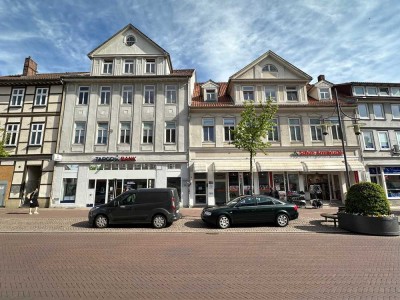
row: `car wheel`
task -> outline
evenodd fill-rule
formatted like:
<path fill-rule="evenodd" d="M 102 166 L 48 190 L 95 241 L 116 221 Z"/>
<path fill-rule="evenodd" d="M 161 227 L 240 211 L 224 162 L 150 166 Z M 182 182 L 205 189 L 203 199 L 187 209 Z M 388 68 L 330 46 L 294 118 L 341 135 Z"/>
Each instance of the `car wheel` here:
<path fill-rule="evenodd" d="M 95 217 L 94 225 L 98 228 L 104 228 L 108 227 L 108 218 L 104 215 L 99 215 Z"/>
<path fill-rule="evenodd" d="M 218 217 L 218 219 L 217 223 L 218 227 L 222 229 L 226 229 L 226 228 L 230 227 L 230 221 L 229 217 L 226 216 L 226 215 L 222 215 Z"/>
<path fill-rule="evenodd" d="M 164 215 L 158 214 L 153 217 L 152 224 L 154 228 L 159 229 L 166 227 L 167 223 L 166 217 Z"/>
<path fill-rule="evenodd" d="M 284 227 L 288 225 L 289 223 L 289 219 L 288 215 L 287 215 L 283 213 L 279 214 L 278 214 L 276 218 L 276 224 L 280 227 Z"/>

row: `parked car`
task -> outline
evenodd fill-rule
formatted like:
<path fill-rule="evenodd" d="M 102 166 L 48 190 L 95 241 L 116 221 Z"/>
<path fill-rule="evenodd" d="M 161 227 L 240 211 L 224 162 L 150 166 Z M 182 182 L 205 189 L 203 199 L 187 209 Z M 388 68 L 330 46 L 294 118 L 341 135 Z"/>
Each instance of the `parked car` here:
<path fill-rule="evenodd" d="M 298 208 L 297 204 L 288 203 L 266 195 L 249 195 L 236 198 L 229 202 L 224 206 L 208 208 L 204 208 L 201 214 L 202 220 L 207 223 L 223 229 L 227 228 L 234 224 L 241 224 L 262 223 L 275 222 L 277 226 L 284 227 L 288 225 L 290 220 L 293 220 L 299 217 Z"/>
<path fill-rule="evenodd" d="M 100 205 L 93 207 L 89 212 L 88 217 L 90 225 L 100 228 L 104 228 L 111 224 L 128 224 L 149 223 L 155 228 L 163 228 L 171 224 L 182 217 L 179 211 L 180 200 L 176 188 L 154 188 L 152 189 L 146 189 L 130 190 L 120 195 L 113 200 L 105 204 Z"/>

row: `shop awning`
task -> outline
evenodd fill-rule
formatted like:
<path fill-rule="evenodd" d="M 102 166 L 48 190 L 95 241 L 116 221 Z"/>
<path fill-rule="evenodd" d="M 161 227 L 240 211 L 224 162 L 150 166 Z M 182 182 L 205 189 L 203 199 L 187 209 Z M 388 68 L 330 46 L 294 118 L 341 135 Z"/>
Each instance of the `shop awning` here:
<path fill-rule="evenodd" d="M 207 165 L 209 165 L 205 162 L 194 162 L 192 166 L 193 166 L 193 169 L 194 173 L 204 173 L 208 171 L 207 169 Z"/>
<path fill-rule="evenodd" d="M 214 163 L 214 172 L 249 172 L 250 170 L 250 165 L 249 161 L 217 161 L 215 162 Z M 253 171 L 256 171 L 256 167 L 254 163 L 253 164 Z"/>
<path fill-rule="evenodd" d="M 317 171 L 321 172 L 326 171 L 344 171 L 346 170 L 344 162 L 344 160 L 330 160 L 332 161 L 327 160 L 323 161 L 318 160 L 314 161 L 304 161 L 304 171 L 307 172 L 317 172 Z M 349 170 L 352 171 L 360 171 L 364 170 L 364 166 L 358 161 L 348 161 Z"/>
<path fill-rule="evenodd" d="M 272 160 L 270 161 L 258 161 L 257 163 L 259 172 L 260 171 L 298 171 L 302 172 L 303 170 L 303 166 L 300 161 L 278 161 Z"/>

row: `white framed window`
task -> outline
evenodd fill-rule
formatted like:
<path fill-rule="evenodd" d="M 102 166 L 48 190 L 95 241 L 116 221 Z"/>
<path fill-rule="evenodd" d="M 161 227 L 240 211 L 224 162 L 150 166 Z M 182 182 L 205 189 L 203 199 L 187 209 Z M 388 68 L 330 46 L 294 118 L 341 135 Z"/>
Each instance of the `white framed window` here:
<path fill-rule="evenodd" d="M 370 118 L 369 115 L 368 105 L 366 104 L 358 104 L 357 106 L 358 114 L 360 119 L 368 119 Z"/>
<path fill-rule="evenodd" d="M 269 64 L 265 65 L 262 69 L 262 72 L 278 72 L 278 69 L 276 68 L 277 67 L 271 64 Z"/>
<path fill-rule="evenodd" d="M 37 88 L 36 91 L 35 100 L 34 105 L 37 106 L 44 106 L 47 104 L 48 92 L 49 89 L 47 88 Z"/>
<path fill-rule="evenodd" d="M 212 118 L 204 118 L 202 119 L 203 133 L 203 142 L 215 142 L 215 136 L 214 132 L 215 128 L 214 127 L 214 119 Z"/>
<path fill-rule="evenodd" d="M 232 131 L 233 130 L 235 129 L 235 118 L 225 118 L 223 119 L 224 133 L 224 141 L 227 142 L 232 142 L 234 139 L 234 135 Z"/>
<path fill-rule="evenodd" d="M 174 144 L 176 143 L 176 126 L 175 122 L 165 122 L 165 143 Z"/>
<path fill-rule="evenodd" d="M 131 128 L 131 122 L 120 122 L 120 138 L 119 142 L 122 144 L 130 144 Z"/>
<path fill-rule="evenodd" d="M 322 141 L 322 132 L 321 123 L 320 119 L 310 119 L 310 125 L 312 141 Z"/>
<path fill-rule="evenodd" d="M 392 118 L 395 119 L 400 119 L 400 104 L 391 104 Z"/>
<path fill-rule="evenodd" d="M 133 102 L 133 86 L 131 85 L 123 85 L 122 88 L 122 104 L 132 104 Z"/>
<path fill-rule="evenodd" d="M 111 87 L 107 86 L 102 86 L 100 90 L 100 104 L 103 105 L 108 105 L 110 104 L 111 96 Z"/>
<path fill-rule="evenodd" d="M 286 90 L 287 100 L 290 101 L 298 101 L 298 95 L 297 88 L 295 87 L 288 86 L 287 88 L 286 86 Z"/>
<path fill-rule="evenodd" d="M 400 87 L 392 87 L 391 90 L 391 96 L 398 97 L 400 97 Z"/>
<path fill-rule="evenodd" d="M 153 85 L 145 85 L 144 88 L 144 104 L 154 104 L 155 98 L 155 86 Z"/>
<path fill-rule="evenodd" d="M 44 125 L 43 123 L 33 123 L 35 124 L 31 124 L 31 129 L 29 141 L 29 145 L 34 146 L 38 146 L 42 144 L 43 137 Z"/>
<path fill-rule="evenodd" d="M 339 122 L 338 118 L 330 118 L 329 121 L 331 123 L 331 127 L 332 135 L 333 140 L 341 140 L 342 136 L 340 129 Z"/>
<path fill-rule="evenodd" d="M 364 149 L 367 150 L 375 150 L 374 143 L 373 132 L 371 131 L 362 131 L 362 133 L 364 144 Z"/>
<path fill-rule="evenodd" d="M 12 92 L 11 100 L 10 102 L 10 106 L 22 106 L 23 102 L 25 89 L 23 88 L 14 88 Z"/>
<path fill-rule="evenodd" d="M 113 61 L 111 60 L 105 60 L 103 63 L 103 74 L 112 74 L 113 68 Z"/>
<path fill-rule="evenodd" d="M 300 119 L 289 119 L 289 123 L 290 135 L 291 141 L 301 141 L 302 139 L 301 132 L 301 128 Z"/>
<path fill-rule="evenodd" d="M 7 146 L 15 146 L 17 145 L 19 130 L 20 124 L 7 124 L 6 127 L 5 134 L 5 138 L 4 145 Z"/>
<path fill-rule="evenodd" d="M 146 65 L 145 67 L 146 73 L 154 74 L 155 72 L 155 59 L 146 59 Z"/>
<path fill-rule="evenodd" d="M 378 94 L 377 88 L 375 87 L 368 87 L 366 88 L 367 94 L 367 96 L 377 96 Z"/>
<path fill-rule="evenodd" d="M 252 86 L 243 86 L 243 100 L 252 101 L 254 101 L 255 97 L 254 99 L 254 87 Z"/>
<path fill-rule="evenodd" d="M 142 143 L 145 144 L 152 144 L 153 142 L 153 122 L 143 122 L 142 127 Z"/>
<path fill-rule="evenodd" d="M 330 89 L 328 88 L 319 88 L 320 101 L 321 100 L 327 100 L 331 99 L 330 94 Z"/>
<path fill-rule="evenodd" d="M 272 120 L 275 125 L 273 126 L 271 131 L 268 131 L 268 141 L 279 141 L 279 128 L 278 119 L 274 119 Z"/>
<path fill-rule="evenodd" d="M 216 94 L 216 90 L 214 89 L 206 89 L 206 97 L 205 101 L 216 101 L 217 99 Z"/>
<path fill-rule="evenodd" d="M 390 145 L 388 136 L 388 132 L 386 131 L 379 131 L 378 134 L 379 142 L 380 146 L 380 150 L 390 150 Z"/>
<path fill-rule="evenodd" d="M 84 122 L 77 122 L 76 121 L 75 126 L 74 144 L 83 144 L 85 143 L 86 129 L 86 123 Z"/>
<path fill-rule="evenodd" d="M 80 105 L 88 105 L 89 97 L 89 87 L 87 86 L 81 86 L 80 88 L 79 86 L 79 91 L 78 100 L 77 104 Z"/>
<path fill-rule="evenodd" d="M 357 96 L 361 96 L 365 95 L 365 88 L 361 86 L 357 86 L 353 87 L 353 95 Z"/>
<path fill-rule="evenodd" d="M 276 102 L 277 100 L 276 91 L 276 87 L 274 86 L 266 86 L 265 89 L 265 96 L 266 100 L 271 99 L 272 102 Z"/>
<path fill-rule="evenodd" d="M 380 87 L 379 90 L 379 96 L 388 96 L 390 95 L 389 90 L 389 88 L 387 87 Z"/>
<path fill-rule="evenodd" d="M 103 145 L 107 144 L 108 140 L 108 122 L 99 122 L 97 125 L 97 144 L 103 144 Z"/>
<path fill-rule="evenodd" d="M 132 59 L 126 59 L 124 62 L 124 73 L 127 74 L 133 74 L 134 72 L 134 60 Z"/>
<path fill-rule="evenodd" d="M 177 89 L 176 85 L 166 85 L 166 92 L 165 90 L 166 102 L 168 104 L 176 104 L 177 98 Z"/>
<path fill-rule="evenodd" d="M 373 104 L 374 118 L 377 119 L 384 119 L 384 112 L 383 105 L 381 104 Z"/>
<path fill-rule="evenodd" d="M 400 145 L 400 131 L 397 131 L 395 132 L 397 141 L 397 145 Z"/>

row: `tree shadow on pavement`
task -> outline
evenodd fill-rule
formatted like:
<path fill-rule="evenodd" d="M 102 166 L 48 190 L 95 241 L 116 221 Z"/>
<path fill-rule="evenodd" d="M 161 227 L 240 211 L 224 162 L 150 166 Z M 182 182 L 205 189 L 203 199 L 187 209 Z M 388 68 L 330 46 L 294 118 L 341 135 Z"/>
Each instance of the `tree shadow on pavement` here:
<path fill-rule="evenodd" d="M 344 230 L 337 227 L 334 227 L 334 222 L 327 221 L 323 220 L 312 220 L 309 222 L 310 226 L 299 225 L 295 225 L 294 228 L 304 231 L 319 233 L 324 233 L 333 234 L 331 233 L 338 234 L 352 234 L 349 232 Z M 324 224 L 322 223 L 328 223 L 331 225 Z"/>

